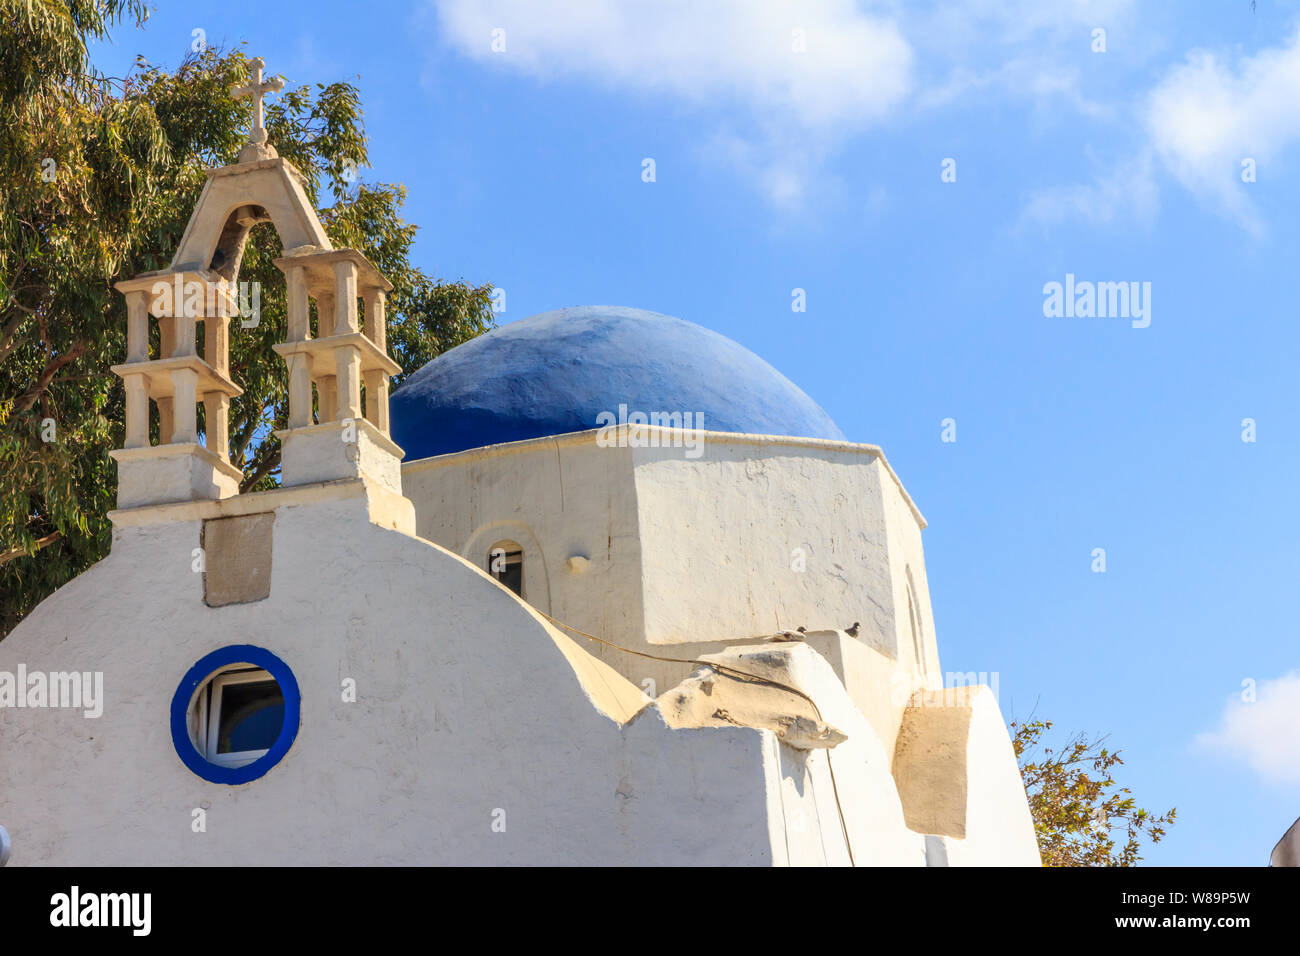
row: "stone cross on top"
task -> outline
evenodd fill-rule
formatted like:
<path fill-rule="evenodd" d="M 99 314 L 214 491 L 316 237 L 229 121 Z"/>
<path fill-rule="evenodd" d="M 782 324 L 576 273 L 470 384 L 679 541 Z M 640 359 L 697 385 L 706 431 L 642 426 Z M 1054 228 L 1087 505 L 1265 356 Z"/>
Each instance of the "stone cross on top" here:
<path fill-rule="evenodd" d="M 252 74 L 250 83 L 236 87 L 231 91 L 235 98 L 248 97 L 252 99 L 254 108 L 253 126 L 249 136 L 248 144 L 239 156 L 241 162 L 257 159 L 273 158 L 277 155 L 273 147 L 266 143 L 267 135 L 264 125 L 264 111 L 263 96 L 267 93 L 280 91 L 284 85 L 284 80 L 278 77 L 263 81 L 264 60 L 259 56 L 249 61 Z"/>

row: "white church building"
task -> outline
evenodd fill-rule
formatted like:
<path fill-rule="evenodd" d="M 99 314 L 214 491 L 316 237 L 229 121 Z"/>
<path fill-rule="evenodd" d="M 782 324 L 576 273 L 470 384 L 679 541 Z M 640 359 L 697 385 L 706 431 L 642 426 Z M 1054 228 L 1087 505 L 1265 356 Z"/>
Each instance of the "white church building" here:
<path fill-rule="evenodd" d="M 260 120 L 236 165 L 213 170 L 169 269 L 118 283 L 128 302 L 125 421 L 111 554 L 41 603 L 0 645 L 0 823 L 10 835 L 12 865 L 466 864 L 471 865 L 1040 865 L 1033 824 L 999 703 L 985 685 L 944 691 L 922 546 L 923 517 L 878 447 L 848 441 L 820 407 L 774 368 L 735 342 L 685 320 L 620 306 L 560 309 L 504 326 L 433 359 L 390 395 L 384 309 L 389 283 L 359 251 L 332 247 L 294 169 L 267 144 Z M 289 406 L 280 488 L 242 495 L 226 432 L 229 403 L 241 390 L 228 374 L 233 288 L 248 231 L 267 222 L 280 234 L 287 294 L 287 338 L 266 361 L 287 363 Z M 162 443 L 150 441 L 151 404 L 161 421 Z"/>

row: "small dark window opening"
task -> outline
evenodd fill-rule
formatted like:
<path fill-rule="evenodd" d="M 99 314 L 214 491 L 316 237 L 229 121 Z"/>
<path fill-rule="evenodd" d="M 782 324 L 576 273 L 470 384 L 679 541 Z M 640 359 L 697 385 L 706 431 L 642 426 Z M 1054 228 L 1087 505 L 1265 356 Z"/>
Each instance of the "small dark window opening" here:
<path fill-rule="evenodd" d="M 512 549 L 505 545 L 496 545 L 488 553 L 488 570 L 491 575 L 517 595 L 523 598 L 523 552 L 516 547 Z"/>

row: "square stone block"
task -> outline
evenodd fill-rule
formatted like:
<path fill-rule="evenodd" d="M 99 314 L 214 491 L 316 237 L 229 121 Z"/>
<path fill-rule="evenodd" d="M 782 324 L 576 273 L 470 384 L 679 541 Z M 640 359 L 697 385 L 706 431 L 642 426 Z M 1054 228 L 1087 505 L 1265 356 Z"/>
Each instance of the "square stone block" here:
<path fill-rule="evenodd" d="M 124 509 L 150 505 L 205 499 L 222 499 L 238 494 L 242 472 L 196 443 L 171 444 L 114 450 L 110 452 L 118 467 L 118 507 Z"/>
<path fill-rule="evenodd" d="M 204 552 L 204 600 L 210 607 L 255 602 L 269 597 L 272 577 L 272 536 L 274 512 L 204 520 L 200 541 Z"/>
<path fill-rule="evenodd" d="M 400 495 L 402 450 L 367 420 L 359 418 L 284 430 L 276 432 L 282 443 L 281 469 L 283 486 L 347 479 L 367 478 Z"/>

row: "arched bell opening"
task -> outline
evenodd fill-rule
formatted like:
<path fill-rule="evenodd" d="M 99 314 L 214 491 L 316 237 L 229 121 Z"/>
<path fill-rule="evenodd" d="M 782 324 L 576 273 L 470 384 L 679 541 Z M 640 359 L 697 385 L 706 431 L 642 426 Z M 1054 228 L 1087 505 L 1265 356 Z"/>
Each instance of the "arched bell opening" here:
<path fill-rule="evenodd" d="M 253 228 L 260 224 L 272 222 L 270 215 L 262 205 L 246 204 L 237 207 L 230 213 L 223 226 L 207 269 L 230 282 L 236 281 L 248 237 Z"/>

